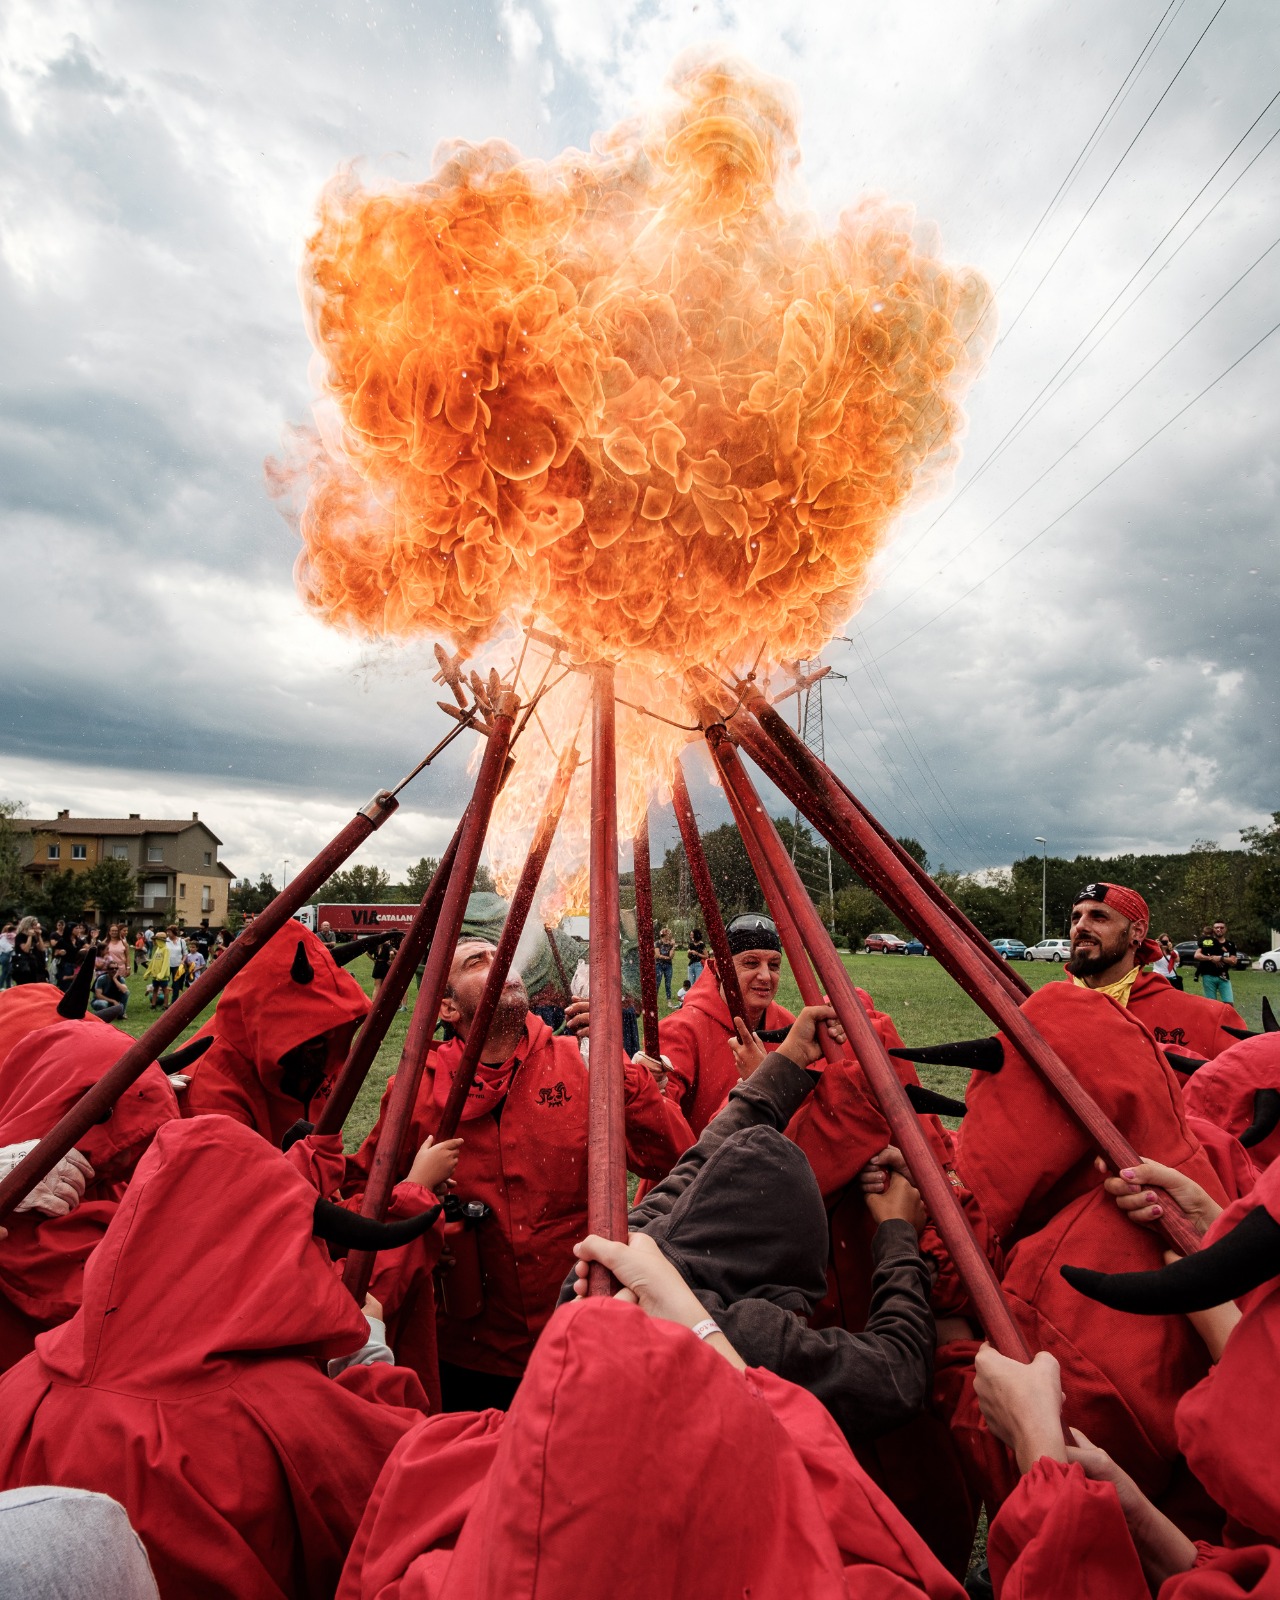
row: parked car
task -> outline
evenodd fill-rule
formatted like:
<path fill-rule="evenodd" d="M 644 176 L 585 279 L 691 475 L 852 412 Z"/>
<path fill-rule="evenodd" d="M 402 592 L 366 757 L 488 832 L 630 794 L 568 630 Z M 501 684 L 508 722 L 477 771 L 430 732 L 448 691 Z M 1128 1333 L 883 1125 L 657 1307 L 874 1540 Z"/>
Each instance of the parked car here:
<path fill-rule="evenodd" d="M 906 941 L 903 947 L 902 953 L 906 955 L 916 955 L 923 956 L 927 954 L 927 949 L 923 942 L 917 938 L 914 937 Z"/>
<path fill-rule="evenodd" d="M 1258 959 L 1257 964 L 1264 972 L 1273 973 L 1280 971 L 1280 948 L 1264 952 Z"/>
<path fill-rule="evenodd" d="M 1007 938 L 1001 938 L 991 941 L 992 948 L 1006 960 L 1027 958 L 1027 946 L 1019 940 Z"/>
<path fill-rule="evenodd" d="M 897 936 L 890 933 L 878 933 L 867 936 L 864 942 L 863 948 L 866 953 L 905 953 L 905 942 Z"/>
<path fill-rule="evenodd" d="M 1178 943 L 1175 947 L 1180 959 L 1180 966 L 1195 972 L 1194 954 L 1199 947 L 1199 940 L 1189 940 Z M 1275 951 L 1270 951 L 1258 958 L 1258 964 L 1262 965 L 1263 970 L 1273 971 L 1280 970 L 1280 955 Z M 1237 964 L 1232 970 L 1248 970 L 1254 963 L 1254 959 L 1243 954 L 1239 956 Z M 1264 964 L 1269 960 L 1275 963 L 1270 968 Z"/>
<path fill-rule="evenodd" d="M 1194 953 L 1199 948 L 1199 941 L 1194 939 L 1180 942 L 1174 946 L 1179 958 L 1180 966 L 1192 966 Z"/>
<path fill-rule="evenodd" d="M 1064 962 L 1070 957 L 1071 949 L 1070 940 L 1062 938 L 1044 939 L 1025 949 L 1024 959 L 1033 960 Z"/>

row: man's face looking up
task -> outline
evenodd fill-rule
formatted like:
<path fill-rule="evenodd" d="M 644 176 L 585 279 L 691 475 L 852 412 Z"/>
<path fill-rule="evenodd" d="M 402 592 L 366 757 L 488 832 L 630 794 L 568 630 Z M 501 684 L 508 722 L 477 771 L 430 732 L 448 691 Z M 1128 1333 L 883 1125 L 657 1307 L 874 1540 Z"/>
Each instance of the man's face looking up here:
<path fill-rule="evenodd" d="M 1130 921 L 1104 902 L 1090 900 L 1074 906 L 1071 913 L 1071 954 L 1066 970 L 1079 977 L 1095 976 L 1117 966 L 1132 967 L 1132 960 L 1124 966 L 1126 955 L 1132 956 L 1139 941 L 1134 935 Z"/>

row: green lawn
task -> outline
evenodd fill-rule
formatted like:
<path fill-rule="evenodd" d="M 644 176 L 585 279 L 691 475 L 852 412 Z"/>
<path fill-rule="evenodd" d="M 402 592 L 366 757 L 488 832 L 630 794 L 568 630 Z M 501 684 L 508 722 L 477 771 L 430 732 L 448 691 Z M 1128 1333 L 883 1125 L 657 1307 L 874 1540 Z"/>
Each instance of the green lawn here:
<path fill-rule="evenodd" d="M 992 1024 L 949 978 L 933 958 L 846 954 L 843 959 L 855 982 L 870 992 L 879 1007 L 891 1013 L 906 1044 L 927 1045 L 993 1033 Z M 343 1131 L 350 1149 L 372 1128 L 383 1088 L 398 1061 L 408 1023 L 409 1010 L 397 1013 Z M 1233 975 L 1236 1004 L 1250 1027 L 1261 1028 L 1261 1000 L 1265 993 L 1280 1007 L 1280 977 L 1255 970 Z M 136 1037 L 154 1019 L 145 999 L 145 980 L 139 975 L 129 978 L 132 997 L 124 1028 Z M 959 1068 L 919 1067 L 920 1080 L 940 1091 L 962 1097 L 968 1074 Z M 1017 969 L 1033 987 L 1062 978 L 1061 967 L 1054 963 L 1024 962 Z M 785 965 L 778 1000 L 791 1011 L 799 1008 L 799 995 L 789 969 Z M 370 991 L 372 959 L 362 956 L 349 970 Z M 677 950 L 674 960 L 673 993 L 684 983 L 687 957 Z M 207 1011 L 183 1037 L 189 1037 L 211 1012 Z M 669 1012 L 664 993 L 660 994 L 660 1013 Z M 1199 989 L 1187 979 L 1191 993 Z"/>

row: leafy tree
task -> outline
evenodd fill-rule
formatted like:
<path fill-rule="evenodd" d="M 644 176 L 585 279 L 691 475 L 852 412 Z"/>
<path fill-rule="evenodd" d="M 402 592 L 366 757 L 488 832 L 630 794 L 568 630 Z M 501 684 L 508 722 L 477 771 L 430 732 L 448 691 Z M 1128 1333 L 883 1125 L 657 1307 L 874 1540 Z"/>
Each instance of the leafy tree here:
<path fill-rule="evenodd" d="M 423 898 L 439 866 L 438 858 L 424 856 L 406 871 L 404 883 L 405 892 L 408 898 L 419 901 Z"/>
<path fill-rule="evenodd" d="M 927 853 L 924 846 L 916 839 L 910 836 L 902 836 L 897 839 L 897 843 L 927 872 L 929 866 Z"/>
<path fill-rule="evenodd" d="M 1249 867 L 1246 885 L 1246 903 L 1249 910 L 1263 925 L 1267 931 L 1280 928 L 1280 811 L 1274 811 L 1270 827 L 1250 827 L 1241 830 L 1241 837 L 1248 849 Z"/>
<path fill-rule="evenodd" d="M 374 865 L 358 864 L 337 872 L 323 885 L 316 898 L 318 903 L 339 903 L 343 904 L 376 903 L 384 899 L 390 884 L 390 873 Z"/>
<path fill-rule="evenodd" d="M 242 924 L 246 917 L 260 914 L 274 899 L 278 893 L 270 873 L 263 872 L 255 886 L 249 879 L 240 880 L 230 888 L 228 920 L 235 932 Z"/>
<path fill-rule="evenodd" d="M 844 939 L 851 951 L 855 950 L 869 933 L 883 931 L 901 931 L 901 925 L 886 909 L 878 898 L 862 884 L 855 882 L 840 890 L 835 897 L 834 923 L 837 935 Z"/>
<path fill-rule="evenodd" d="M 24 807 L 20 802 L 0 799 L 0 916 L 7 918 L 13 915 L 23 903 L 24 893 L 18 830 L 13 826 L 14 819 L 22 814 Z"/>
<path fill-rule="evenodd" d="M 67 870 L 61 872 L 44 874 L 38 892 L 30 898 L 29 905 L 33 913 L 53 922 L 60 920 L 71 921 L 80 917 L 84 909 L 86 897 L 84 881 L 86 875 Z"/>
<path fill-rule="evenodd" d="M 496 893 L 497 889 L 490 868 L 482 862 L 477 868 L 472 885 L 472 893 Z"/>
<path fill-rule="evenodd" d="M 116 921 L 135 904 L 137 895 L 136 878 L 128 862 L 123 860 L 109 859 L 98 862 L 80 876 L 84 892 L 94 904 L 100 920 L 107 922 Z"/>

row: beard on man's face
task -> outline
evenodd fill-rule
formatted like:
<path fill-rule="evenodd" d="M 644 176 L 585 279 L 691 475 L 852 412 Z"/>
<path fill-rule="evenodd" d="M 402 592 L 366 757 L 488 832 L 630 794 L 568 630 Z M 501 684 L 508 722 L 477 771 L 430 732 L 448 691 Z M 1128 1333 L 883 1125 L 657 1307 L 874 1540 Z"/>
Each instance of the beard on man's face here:
<path fill-rule="evenodd" d="M 1125 956 L 1130 944 L 1130 924 L 1124 923 L 1111 937 L 1105 937 L 1090 930 L 1078 930 L 1072 934 L 1072 954 L 1064 966 L 1073 976 L 1086 977 L 1100 974 L 1117 964 Z"/>

